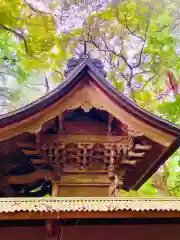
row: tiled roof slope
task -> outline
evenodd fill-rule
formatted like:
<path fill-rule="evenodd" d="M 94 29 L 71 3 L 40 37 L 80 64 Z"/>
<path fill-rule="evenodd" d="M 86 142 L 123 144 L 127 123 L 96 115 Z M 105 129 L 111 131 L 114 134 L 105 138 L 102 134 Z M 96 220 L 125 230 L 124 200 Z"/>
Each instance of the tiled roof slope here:
<path fill-rule="evenodd" d="M 20 212 L 24 211 L 33 212 L 57 212 L 80 211 L 94 211 L 98 212 L 119 211 L 127 210 L 136 211 L 180 211 L 180 199 L 176 198 L 160 198 L 156 199 L 138 198 L 68 198 L 64 198 L 59 198 L 0 198 L 0 213 Z"/>

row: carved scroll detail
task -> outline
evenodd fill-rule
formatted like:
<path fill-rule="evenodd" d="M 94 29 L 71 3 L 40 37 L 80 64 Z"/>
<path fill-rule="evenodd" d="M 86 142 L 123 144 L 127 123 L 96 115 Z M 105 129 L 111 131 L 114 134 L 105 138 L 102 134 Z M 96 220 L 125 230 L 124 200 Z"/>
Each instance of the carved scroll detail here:
<path fill-rule="evenodd" d="M 43 125 L 37 124 L 36 125 L 30 128 L 26 129 L 27 132 L 32 133 L 38 134 L 41 130 L 42 126 Z"/>
<path fill-rule="evenodd" d="M 52 178 L 60 181 L 61 173 L 74 169 L 78 171 L 77 168 L 84 170 L 92 169 L 96 171 L 100 170 L 103 172 L 104 169 L 108 170 L 108 176 L 110 181 L 109 192 L 109 196 L 116 196 L 117 190 L 123 187 L 125 174 L 129 168 L 135 167 L 137 163 L 144 159 L 144 156 L 148 150 L 152 147 L 148 145 L 135 144 L 134 137 L 132 136 L 114 136 L 74 135 L 58 135 L 58 136 L 44 140 L 44 138 L 38 139 L 38 146 L 40 146 L 39 150 L 36 149 L 37 145 L 33 145 L 35 149 L 27 150 L 26 148 L 23 150 L 25 154 L 32 156 L 35 154 L 41 155 L 41 160 L 50 165 L 53 170 Z M 26 143 L 24 147 L 28 147 Z M 19 145 L 23 148 L 22 144 Z M 41 141 L 39 144 L 40 139 Z"/>
<path fill-rule="evenodd" d="M 113 147 L 111 144 L 107 144 L 105 145 L 106 151 L 106 159 L 108 155 L 110 162 L 109 160 L 108 175 L 109 179 L 111 182 L 111 184 L 109 188 L 109 196 L 116 196 L 116 193 L 118 189 L 122 188 L 123 184 L 123 182 L 126 170 L 121 168 L 121 164 L 124 163 L 123 160 L 128 158 L 128 154 L 129 150 L 133 148 L 134 144 L 133 138 L 131 137 L 128 138 L 128 144 L 126 145 L 116 144 L 115 143 Z"/>
<path fill-rule="evenodd" d="M 128 127 L 128 135 L 131 136 L 135 137 L 142 136 L 144 135 L 135 129 L 129 126 Z"/>
<path fill-rule="evenodd" d="M 97 104 L 92 104 L 91 100 L 87 97 L 84 98 L 78 101 L 75 101 L 69 105 L 68 104 L 64 110 L 68 110 L 72 109 L 71 110 L 79 108 L 79 107 L 83 109 L 85 111 L 83 112 L 88 112 L 94 107 L 100 110 L 106 110 L 105 106 L 95 103 Z"/>
<path fill-rule="evenodd" d="M 81 169 L 85 169 L 89 168 L 89 163 L 88 154 L 89 156 L 88 151 L 91 150 L 93 148 L 93 144 L 85 144 L 79 143 L 78 146 L 79 156 L 79 160 L 78 158 L 80 166 Z"/>

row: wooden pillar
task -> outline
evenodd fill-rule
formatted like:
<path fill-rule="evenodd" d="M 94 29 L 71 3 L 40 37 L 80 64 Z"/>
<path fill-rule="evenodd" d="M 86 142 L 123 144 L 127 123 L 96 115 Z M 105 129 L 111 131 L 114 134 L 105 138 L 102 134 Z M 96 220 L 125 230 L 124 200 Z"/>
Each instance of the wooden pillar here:
<path fill-rule="evenodd" d="M 58 197 L 59 193 L 59 188 L 56 181 L 52 180 L 52 197 Z"/>
<path fill-rule="evenodd" d="M 108 121 L 108 135 L 111 135 L 112 128 L 112 124 L 113 118 L 112 114 L 109 114 Z"/>
<path fill-rule="evenodd" d="M 62 133 L 64 129 L 64 115 L 62 114 L 58 116 L 57 119 L 57 129 L 58 133 Z"/>
<path fill-rule="evenodd" d="M 46 223 L 46 240 L 62 240 L 63 238 L 63 225 L 57 224 L 59 223 L 55 220 L 47 220 Z"/>
<path fill-rule="evenodd" d="M 111 196 L 115 197 L 119 196 L 120 190 L 122 188 L 125 174 L 125 170 L 123 169 L 121 169 L 121 164 L 125 156 L 124 156 L 127 151 L 128 151 L 127 147 L 122 148 L 124 147 L 122 146 L 117 144 L 115 145 L 109 145 L 104 148 L 107 150 L 105 155 L 107 159 L 108 154 L 110 159 L 110 164 L 108 168 L 108 176 L 111 183 L 109 187 L 109 196 Z"/>
<path fill-rule="evenodd" d="M 46 223 L 46 240 L 58 240 L 58 237 L 56 233 L 55 232 L 55 224 L 56 224 L 55 220 L 47 220 Z"/>
<path fill-rule="evenodd" d="M 15 192 L 14 191 L 10 186 L 8 182 L 8 177 L 2 176 L 0 178 L 0 190 L 8 197 L 13 197 L 15 196 Z"/>
<path fill-rule="evenodd" d="M 15 195 L 15 193 L 13 189 L 8 185 L 6 186 L 0 186 L 0 191 L 1 191 L 8 197 L 14 197 Z"/>
<path fill-rule="evenodd" d="M 39 131 L 36 135 L 36 149 L 38 149 L 39 151 L 40 147 L 40 133 Z"/>

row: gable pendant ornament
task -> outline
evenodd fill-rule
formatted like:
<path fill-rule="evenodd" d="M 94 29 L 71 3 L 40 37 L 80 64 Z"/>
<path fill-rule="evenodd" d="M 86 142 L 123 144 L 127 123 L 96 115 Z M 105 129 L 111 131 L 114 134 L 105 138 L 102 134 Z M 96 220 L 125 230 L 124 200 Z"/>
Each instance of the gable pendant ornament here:
<path fill-rule="evenodd" d="M 78 108 L 84 109 L 83 110 L 84 112 L 88 112 L 93 108 L 95 108 L 101 110 L 106 110 L 106 108 L 101 104 L 92 104 L 91 100 L 87 97 L 85 97 L 80 101 L 78 101 L 71 104 L 67 107 L 68 108 L 64 110 L 74 110 Z"/>
<path fill-rule="evenodd" d="M 79 106 L 85 111 L 83 112 L 87 112 L 86 113 L 90 111 L 93 107 L 91 103 L 88 98 L 84 98 L 84 100 L 82 104 Z"/>

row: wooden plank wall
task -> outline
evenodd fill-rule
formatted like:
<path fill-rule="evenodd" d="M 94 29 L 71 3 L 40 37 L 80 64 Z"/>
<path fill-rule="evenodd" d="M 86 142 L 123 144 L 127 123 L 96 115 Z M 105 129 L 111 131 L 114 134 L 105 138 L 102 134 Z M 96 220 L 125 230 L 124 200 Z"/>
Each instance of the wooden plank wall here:
<path fill-rule="evenodd" d="M 59 231 L 59 240 L 90 240 L 94 239 L 101 240 L 115 240 L 119 239 L 126 240 L 162 240 L 160 239 L 167 240 L 180 240 L 179 234 L 180 228 L 180 224 L 147 224 L 145 225 L 115 225 L 109 226 L 105 225 L 85 226 L 64 226 L 62 236 Z M 47 240 L 45 233 L 45 227 L 0 227 L 0 240 Z"/>
<path fill-rule="evenodd" d="M 45 227 L 37 226 L 39 227 L 34 227 L 30 226 L 26 227 L 11 227 L 7 226 L 9 227 L 0 227 L 0 240 L 46 240 L 46 234 Z"/>

